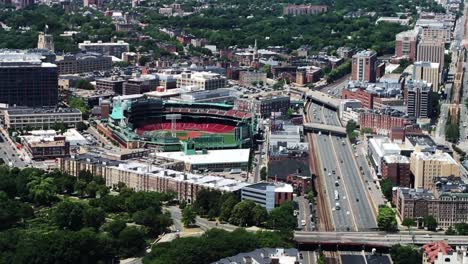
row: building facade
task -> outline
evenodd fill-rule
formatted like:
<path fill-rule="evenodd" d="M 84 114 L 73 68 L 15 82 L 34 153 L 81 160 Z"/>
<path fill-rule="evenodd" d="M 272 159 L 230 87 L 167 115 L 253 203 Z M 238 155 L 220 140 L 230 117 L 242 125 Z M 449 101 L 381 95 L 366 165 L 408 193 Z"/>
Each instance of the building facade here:
<path fill-rule="evenodd" d="M 112 69 L 112 58 L 109 56 L 104 56 L 99 53 L 88 52 L 90 53 L 69 54 L 62 56 L 58 56 L 55 63 L 58 68 L 59 74 L 76 74 L 89 72 L 100 71 L 106 71 Z"/>
<path fill-rule="evenodd" d="M 412 79 L 416 81 L 425 81 L 428 83 L 432 84 L 432 88 L 433 92 L 438 92 L 440 87 L 441 80 L 440 75 L 440 71 L 441 72 L 439 63 L 423 62 L 419 61 L 414 63 L 413 70 L 413 75 Z"/>
<path fill-rule="evenodd" d="M 359 124 L 361 128 L 371 128 L 373 133 L 382 134 L 389 134 L 392 128 L 399 127 L 404 127 L 412 123 L 407 117 L 406 114 L 399 111 L 388 108 L 380 110 L 365 111 L 359 112 Z"/>
<path fill-rule="evenodd" d="M 208 72 L 183 72 L 177 79 L 177 88 L 186 87 L 192 87 L 201 90 L 212 90 L 226 87 L 227 83 L 227 79 L 223 76 L 219 74 Z"/>
<path fill-rule="evenodd" d="M 9 108 L 4 111 L 4 123 L 7 128 L 17 129 L 34 128 L 47 129 L 52 127 L 58 123 L 62 123 L 69 127 L 75 127 L 78 123 L 82 121 L 82 113 L 78 109 L 66 108 Z"/>
<path fill-rule="evenodd" d="M 250 185 L 242 188 L 241 193 L 241 200 L 249 200 L 254 202 L 264 207 L 270 212 L 274 207 L 279 206 L 285 201 L 292 201 L 293 197 L 293 189 L 291 185 L 282 183 L 267 183 L 263 182 Z"/>
<path fill-rule="evenodd" d="M 360 81 L 375 82 L 376 80 L 377 59 L 377 55 L 374 51 L 367 50 L 356 53 L 353 57 L 352 60 L 352 75 L 350 79 Z"/>
<path fill-rule="evenodd" d="M 253 83 L 259 83 L 261 82 L 262 84 L 266 83 L 267 75 L 267 74 L 263 72 L 245 71 L 240 71 L 239 74 L 239 84 L 243 86 L 252 86 Z"/>
<path fill-rule="evenodd" d="M 65 137 L 61 136 L 57 136 L 47 140 L 34 141 L 26 140 L 22 141 L 25 150 L 26 150 L 33 160 L 43 160 L 52 159 L 69 156 L 70 152 L 70 143 L 65 140 Z"/>
<path fill-rule="evenodd" d="M 120 40 L 116 42 L 107 42 L 107 43 L 100 41 L 93 43 L 90 41 L 84 41 L 83 43 L 79 43 L 78 46 L 79 49 L 88 52 L 95 52 L 99 53 L 103 55 L 112 56 L 119 58 L 123 57 L 122 56 L 122 53 L 127 52 L 129 52 L 129 44 L 123 41 Z"/>
<path fill-rule="evenodd" d="M 406 156 L 400 155 L 388 155 L 383 157 L 382 164 L 381 174 L 383 179 L 390 179 L 394 186 L 410 187 L 413 186 L 412 174 L 410 168 L 410 164 L 409 160 Z"/>
<path fill-rule="evenodd" d="M 407 103 L 407 113 L 410 118 L 428 118 L 432 116 L 432 85 L 426 82 L 420 81 L 412 81 L 407 83 L 406 87 L 407 99 L 406 97 Z"/>
<path fill-rule="evenodd" d="M 460 168 L 456 161 L 447 153 L 444 153 L 439 150 L 437 150 L 435 154 L 433 154 L 426 152 L 422 152 L 417 146 L 415 150 L 411 155 L 410 160 L 410 169 L 414 176 L 415 180 L 414 187 L 419 188 L 431 189 L 434 187 L 435 181 L 438 177 L 460 177 Z"/>
<path fill-rule="evenodd" d="M 444 41 L 439 39 L 434 39 L 436 40 L 422 40 L 418 43 L 417 56 L 417 61 L 426 61 L 435 63 L 439 63 L 439 70 L 442 70 L 444 67 L 444 63 L 445 45 Z"/>
<path fill-rule="evenodd" d="M 58 71 L 56 65 L 42 62 L 40 54 L 6 53 L 0 53 L 0 103 L 4 103 L 10 105 L 34 107 L 53 106 L 57 105 L 58 99 Z"/>
<path fill-rule="evenodd" d="M 417 45 L 418 38 L 419 32 L 416 30 L 411 30 L 407 31 L 401 32 L 396 35 L 395 44 L 395 56 L 398 58 L 406 58 L 409 60 L 413 61 L 416 59 Z"/>
<path fill-rule="evenodd" d="M 283 8 L 283 15 L 307 15 L 311 14 L 314 15 L 322 13 L 327 12 L 328 8 L 326 5 L 288 5 Z"/>

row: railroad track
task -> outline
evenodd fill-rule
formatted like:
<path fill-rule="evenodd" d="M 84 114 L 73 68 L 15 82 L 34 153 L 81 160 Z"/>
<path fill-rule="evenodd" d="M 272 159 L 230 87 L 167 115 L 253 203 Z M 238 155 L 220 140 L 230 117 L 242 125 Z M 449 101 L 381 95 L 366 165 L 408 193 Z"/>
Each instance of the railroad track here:
<path fill-rule="evenodd" d="M 307 134 L 306 138 L 309 143 L 310 163 L 310 169 L 313 175 L 315 175 L 314 182 L 314 186 L 316 187 L 317 193 L 316 202 L 317 200 L 317 209 L 319 222 L 318 226 L 319 230 L 328 231 L 334 231 L 334 228 L 330 218 L 331 217 L 325 202 L 327 198 L 324 195 L 322 191 L 321 177 L 323 177 L 321 171 L 318 166 L 317 157 L 314 150 L 315 150 L 314 142 L 312 134 Z M 308 114 L 310 112 L 309 107 L 310 103 L 306 102 L 305 108 Z M 307 113 L 305 119 L 307 123 L 311 121 Z"/>

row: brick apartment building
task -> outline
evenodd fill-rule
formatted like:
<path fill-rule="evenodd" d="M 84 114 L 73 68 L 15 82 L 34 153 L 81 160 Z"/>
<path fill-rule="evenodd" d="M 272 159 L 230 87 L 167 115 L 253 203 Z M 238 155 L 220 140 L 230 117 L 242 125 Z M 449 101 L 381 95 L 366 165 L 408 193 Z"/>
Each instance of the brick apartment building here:
<path fill-rule="evenodd" d="M 373 51 L 369 50 L 365 50 L 357 53 L 352 57 L 352 70 L 351 79 L 358 81 L 375 82 L 377 75 L 376 71 L 377 69 L 377 54 Z"/>
<path fill-rule="evenodd" d="M 361 89 L 358 88 L 354 89 L 343 89 L 341 94 L 341 98 L 344 99 L 355 99 L 360 101 L 362 106 L 362 108 L 373 109 L 374 99 L 376 95 L 371 93 L 366 92 L 365 89 Z"/>
<path fill-rule="evenodd" d="M 373 133 L 386 134 L 390 133 L 391 129 L 397 127 L 404 127 L 412 123 L 406 116 L 405 113 L 395 110 L 387 108 L 382 110 L 364 111 L 359 114 L 359 123 L 361 128 L 372 128 Z"/>
<path fill-rule="evenodd" d="M 389 155 L 383 157 L 382 162 L 382 166 L 381 173 L 383 179 L 389 179 L 392 181 L 393 185 L 397 186 L 408 187 L 413 186 L 413 178 L 412 174 L 410 170 L 410 165 L 409 160 L 406 156 L 398 155 Z"/>

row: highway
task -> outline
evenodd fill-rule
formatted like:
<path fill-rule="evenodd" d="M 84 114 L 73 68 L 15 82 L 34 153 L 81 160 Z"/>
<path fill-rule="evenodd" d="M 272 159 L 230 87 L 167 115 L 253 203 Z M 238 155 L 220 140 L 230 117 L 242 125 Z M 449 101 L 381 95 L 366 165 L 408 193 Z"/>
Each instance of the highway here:
<path fill-rule="evenodd" d="M 323 184 L 325 185 L 323 190 L 318 190 L 325 192 L 327 199 L 327 208 L 330 208 L 332 217 L 332 221 L 336 231 L 347 231 L 356 230 L 356 224 L 351 210 L 351 206 L 348 197 L 348 191 L 343 181 L 342 172 L 337 164 L 337 160 L 333 151 L 330 150 L 331 140 L 328 135 L 314 135 L 313 137 L 314 142 L 316 142 L 318 159 L 320 165 L 320 169 L 324 180 Z M 339 196 L 337 201 L 335 198 L 335 190 L 338 191 Z M 337 210 L 336 204 L 338 203 L 340 208 Z M 336 181 L 338 182 L 338 186 L 334 186 Z"/>
<path fill-rule="evenodd" d="M 377 225 L 375 217 L 373 213 L 374 209 L 368 196 L 365 186 L 354 158 L 353 152 L 349 142 L 347 139 L 335 136 L 330 136 L 333 143 L 332 147 L 337 159 L 340 160 L 339 166 L 343 176 L 343 183 L 348 190 L 348 197 L 355 220 L 357 230 L 363 230 L 376 229 Z"/>
<path fill-rule="evenodd" d="M 374 209 L 368 196 L 365 183 L 360 174 L 357 163 L 354 159 L 354 155 L 348 140 L 343 137 L 333 136 L 323 133 L 312 135 L 313 140 L 316 144 L 318 160 L 323 178 L 324 192 L 327 198 L 326 204 L 328 208 L 331 208 L 332 221 L 336 231 L 352 231 L 371 230 L 377 228 L 377 224 L 373 213 Z M 308 112 L 311 122 L 314 122 L 327 125 L 341 126 L 339 119 L 336 112 L 330 109 L 310 102 Z M 335 200 L 335 189 L 339 194 L 339 200 Z M 338 202 L 341 208 L 337 211 L 335 205 Z M 372 177 L 369 172 L 368 177 Z M 338 186 L 335 186 L 337 181 Z"/>
<path fill-rule="evenodd" d="M 294 235 L 294 240 L 300 244 L 352 244 L 378 246 L 390 246 L 396 244 L 417 244 L 422 245 L 434 241 L 445 241 L 451 245 L 468 245 L 468 236 L 449 236 L 442 234 L 409 234 L 406 232 L 392 234 L 388 234 L 381 232 L 306 232 L 296 231 Z"/>

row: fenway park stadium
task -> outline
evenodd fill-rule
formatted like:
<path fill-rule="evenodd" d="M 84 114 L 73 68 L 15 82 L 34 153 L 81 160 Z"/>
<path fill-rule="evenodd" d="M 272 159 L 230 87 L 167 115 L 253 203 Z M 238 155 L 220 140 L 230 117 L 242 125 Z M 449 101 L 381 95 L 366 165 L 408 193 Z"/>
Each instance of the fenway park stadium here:
<path fill-rule="evenodd" d="M 116 143 L 125 148 L 157 148 L 161 151 L 177 151 L 182 150 L 185 144 L 190 143 L 200 149 L 246 148 L 251 146 L 253 136 L 255 132 L 256 122 L 252 112 L 234 110 L 232 105 L 208 103 L 192 103 L 160 100 L 152 98 L 141 97 L 132 99 L 114 99 L 111 113 L 108 121 L 98 125 L 99 130 Z"/>

